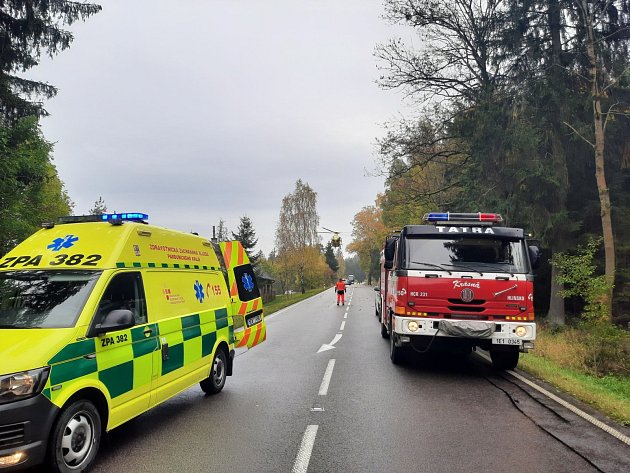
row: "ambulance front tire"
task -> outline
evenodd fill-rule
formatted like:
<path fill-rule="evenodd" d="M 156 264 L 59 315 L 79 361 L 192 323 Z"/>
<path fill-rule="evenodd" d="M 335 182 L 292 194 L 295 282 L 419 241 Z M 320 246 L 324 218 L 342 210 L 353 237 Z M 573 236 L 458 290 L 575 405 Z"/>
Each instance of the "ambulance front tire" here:
<path fill-rule="evenodd" d="M 216 350 L 211 368 L 210 376 L 200 382 L 201 389 L 207 394 L 217 394 L 222 390 L 225 384 L 226 380 L 228 364 L 227 359 L 227 355 L 225 351 L 221 346 Z"/>
<path fill-rule="evenodd" d="M 100 414 L 92 402 L 85 400 L 77 400 L 64 409 L 55 423 L 52 432 L 49 443 L 49 464 L 54 472 L 60 473 L 79 472 L 87 472 L 92 466 L 99 449 L 102 430 Z"/>

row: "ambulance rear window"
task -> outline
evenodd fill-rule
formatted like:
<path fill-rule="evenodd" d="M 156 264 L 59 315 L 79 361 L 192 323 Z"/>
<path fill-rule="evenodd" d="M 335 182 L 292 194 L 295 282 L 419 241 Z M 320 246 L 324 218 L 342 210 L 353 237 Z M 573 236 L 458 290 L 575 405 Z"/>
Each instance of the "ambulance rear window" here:
<path fill-rule="evenodd" d="M 0 272 L 0 328 L 30 329 L 39 328 L 66 328 L 73 327 L 76 322 L 87 299 L 102 271 L 37 271 L 22 271 Z"/>

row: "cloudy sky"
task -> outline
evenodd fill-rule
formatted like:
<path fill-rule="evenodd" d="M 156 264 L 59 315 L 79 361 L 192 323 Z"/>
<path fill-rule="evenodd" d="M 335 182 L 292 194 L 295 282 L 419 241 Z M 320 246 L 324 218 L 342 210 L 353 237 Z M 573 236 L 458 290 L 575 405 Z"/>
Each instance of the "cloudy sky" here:
<path fill-rule="evenodd" d="M 29 76 L 57 85 L 60 94 L 46 104 L 51 116 L 42 121 L 45 138 L 56 143 L 54 161 L 79 214 L 87 213 L 101 195 L 110 211 L 139 211 L 148 213 L 153 224 L 211 236 L 211 228 L 222 218 L 233 231 L 242 215 L 251 217 L 259 239 L 259 246 L 267 255 L 272 248 L 282 199 L 301 177 L 317 192 L 321 225 L 338 231 L 351 232 L 351 220 L 362 207 L 373 203 L 377 193 L 383 191 L 383 178 L 370 176 L 376 168 L 376 138 L 384 134 L 383 122 L 394 120 L 403 107 L 401 94 L 382 90 L 374 83 L 379 74 L 373 54 L 375 45 L 392 37 L 411 34 L 384 22 L 382 0 L 266 0 L 98 0 L 104 11 L 71 28 L 76 38 L 71 48 L 33 70 Z M 345 245 L 352 237 L 342 233 Z"/>

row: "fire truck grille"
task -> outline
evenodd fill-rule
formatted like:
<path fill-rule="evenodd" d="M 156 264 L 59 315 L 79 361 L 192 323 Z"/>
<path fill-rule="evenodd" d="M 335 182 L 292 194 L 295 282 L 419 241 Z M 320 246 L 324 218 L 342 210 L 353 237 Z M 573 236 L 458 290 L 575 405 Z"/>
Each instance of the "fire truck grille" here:
<path fill-rule="evenodd" d="M 454 304 L 476 305 L 480 305 L 485 304 L 486 300 L 480 300 L 476 299 L 465 303 L 460 299 L 450 298 L 452 299 L 448 299 L 449 303 Z"/>
<path fill-rule="evenodd" d="M 25 423 L 18 423 L 20 424 L 15 424 L 0 426 L 0 450 L 13 447 L 18 446 L 23 444 L 25 440 Z"/>
<path fill-rule="evenodd" d="M 468 312 L 479 313 L 485 311 L 485 307 L 473 306 L 469 306 L 460 305 L 456 306 L 448 306 L 448 310 L 455 312 Z"/>

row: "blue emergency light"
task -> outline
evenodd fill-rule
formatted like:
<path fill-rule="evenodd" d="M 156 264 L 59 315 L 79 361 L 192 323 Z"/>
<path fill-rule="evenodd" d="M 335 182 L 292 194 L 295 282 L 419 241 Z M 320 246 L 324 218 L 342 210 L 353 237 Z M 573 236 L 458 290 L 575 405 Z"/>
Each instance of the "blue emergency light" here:
<path fill-rule="evenodd" d="M 440 222 L 476 222 L 499 223 L 503 221 L 503 220 L 500 214 L 492 213 L 453 213 L 449 212 L 445 213 L 432 212 L 424 215 L 423 220 L 427 222 L 439 223 Z"/>
<path fill-rule="evenodd" d="M 111 214 L 103 214 L 100 216 L 102 221 L 116 222 L 125 221 L 137 221 L 139 220 L 143 221 L 148 220 L 148 215 L 143 213 L 115 213 Z"/>
<path fill-rule="evenodd" d="M 112 213 L 114 214 L 91 215 L 69 216 L 60 217 L 58 223 L 62 224 L 96 222 L 108 222 L 113 225 L 121 225 L 126 221 L 145 223 L 148 218 L 148 215 L 143 213 Z M 48 222 L 42 224 L 42 228 L 53 228 L 56 224 Z"/>

